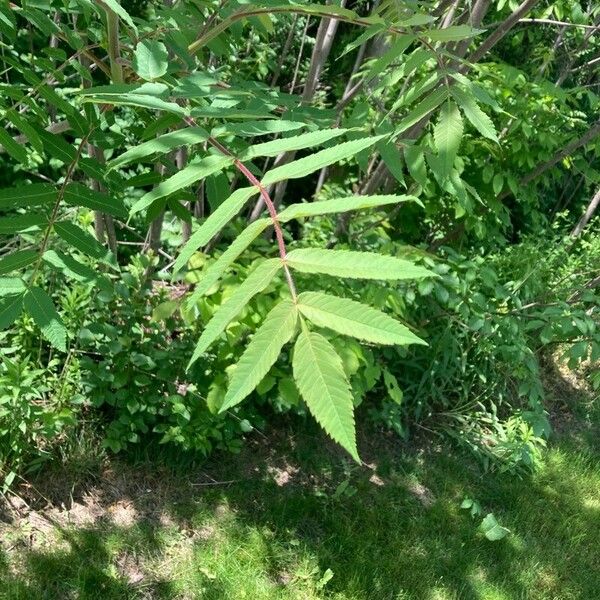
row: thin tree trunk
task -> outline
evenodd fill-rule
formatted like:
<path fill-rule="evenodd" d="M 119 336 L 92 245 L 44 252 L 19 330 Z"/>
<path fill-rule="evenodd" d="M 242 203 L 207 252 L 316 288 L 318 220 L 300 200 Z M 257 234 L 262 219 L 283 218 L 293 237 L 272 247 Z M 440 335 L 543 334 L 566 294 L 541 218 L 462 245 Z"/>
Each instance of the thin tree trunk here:
<path fill-rule="evenodd" d="M 600 189 L 598 189 L 590 202 L 587 207 L 584 213 L 580 219 L 571 233 L 571 237 L 578 237 L 583 231 L 590 220 L 594 214 L 600 203 Z"/>
<path fill-rule="evenodd" d="M 289 52 L 293 38 L 296 25 L 298 19 L 298 15 L 294 15 L 287 37 L 282 50 L 275 70 L 270 84 L 271 87 L 275 87 L 280 76 L 283 64 Z"/>
<path fill-rule="evenodd" d="M 322 19 L 318 29 L 314 48 L 311 57 L 311 62 L 305 83 L 301 100 L 301 104 L 307 104 L 311 102 L 315 94 L 320 76 L 327 59 L 329 55 L 338 26 L 338 20 L 334 19 Z M 278 183 L 274 187 L 274 191 L 270 190 L 269 193 L 272 196 L 275 207 L 280 204 L 287 186 L 287 180 Z M 294 159 L 296 152 L 287 152 L 279 155 L 276 159 L 274 164 L 279 165 L 286 164 Z M 255 207 L 251 214 L 250 219 L 252 221 L 256 220 L 262 211 L 264 204 L 264 200 L 261 196 L 257 202 Z M 341 6 L 344 6 L 346 0 L 342 0 Z"/>

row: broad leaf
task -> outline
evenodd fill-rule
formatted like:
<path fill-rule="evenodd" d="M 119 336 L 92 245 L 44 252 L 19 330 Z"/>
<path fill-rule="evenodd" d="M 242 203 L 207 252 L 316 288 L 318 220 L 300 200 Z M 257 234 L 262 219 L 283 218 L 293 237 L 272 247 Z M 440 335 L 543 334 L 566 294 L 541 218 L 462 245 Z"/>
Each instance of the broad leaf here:
<path fill-rule="evenodd" d="M 420 344 L 426 343 L 411 332 L 408 328 L 391 317 L 380 311 L 355 301 L 317 292 L 304 292 L 298 296 L 298 308 L 303 315 L 317 326 L 328 328 L 339 333 L 377 344 L 402 345 L 415 343 Z"/>
<path fill-rule="evenodd" d="M 252 392 L 268 372 L 277 359 L 283 346 L 290 340 L 295 332 L 298 314 L 296 305 L 290 300 L 283 300 L 271 310 L 260 327 L 253 336 L 237 364 L 224 400 L 220 410 L 222 412 L 238 404 Z"/>
<path fill-rule="evenodd" d="M 233 158 L 214 155 L 209 155 L 198 162 L 190 164 L 182 170 L 176 173 L 161 183 L 135 203 L 131 209 L 130 214 L 134 214 L 143 210 L 151 206 L 153 202 L 191 185 L 197 181 L 223 169 L 233 163 Z"/>
<path fill-rule="evenodd" d="M 168 53 L 165 45 L 161 42 L 155 40 L 147 39 L 138 43 L 135 49 L 132 66 L 135 72 L 144 80 L 151 81 L 163 76 L 167 72 L 168 66 Z"/>
<path fill-rule="evenodd" d="M 193 304 L 209 290 L 219 279 L 225 271 L 239 256 L 271 223 L 271 219 L 267 218 L 258 220 L 251 224 L 238 236 L 212 265 L 207 270 L 202 280 L 197 284 L 194 292 L 187 302 Z"/>
<path fill-rule="evenodd" d="M 38 287 L 33 287 L 25 293 L 24 302 L 25 309 L 32 318 L 50 344 L 59 350 L 66 351 L 66 329 L 49 295 L 42 289 Z"/>
<path fill-rule="evenodd" d="M 447 101 L 441 109 L 438 122 L 435 127 L 433 133 L 436 146 L 441 161 L 442 173 L 443 180 L 448 177 L 453 168 L 456 155 L 458 151 L 463 133 L 463 122 L 458 108 L 454 102 Z"/>
<path fill-rule="evenodd" d="M 226 328 L 229 324 L 243 309 L 254 296 L 266 288 L 282 265 L 281 260 L 277 258 L 265 261 L 257 267 L 216 312 L 203 330 L 192 357 L 188 365 L 188 369 L 208 348 L 214 341 Z"/>
<path fill-rule="evenodd" d="M 415 181 L 424 187 L 427 183 L 427 170 L 425 162 L 423 149 L 418 146 L 408 146 L 404 148 L 404 156 L 408 171 Z"/>
<path fill-rule="evenodd" d="M 249 198 L 258 192 L 258 188 L 253 187 L 241 188 L 235 191 L 224 201 L 219 206 L 190 238 L 181 250 L 173 266 L 173 272 L 175 273 L 185 266 L 185 265 L 196 251 L 204 246 L 240 211 Z"/>
<path fill-rule="evenodd" d="M 303 398 L 311 413 L 328 435 L 346 449 L 356 461 L 360 463 L 356 443 L 352 396 L 349 383 L 346 377 L 341 360 L 330 343 L 320 334 L 303 330 L 298 337 L 294 348 L 293 365 L 294 379 Z"/>
<path fill-rule="evenodd" d="M 300 178 L 329 165 L 353 156 L 375 144 L 378 141 L 387 136 L 379 135 L 346 142 L 324 150 L 273 169 L 264 175 L 262 181 L 263 185 L 267 186 L 283 180 L 290 179 Z"/>
<path fill-rule="evenodd" d="M 435 275 L 430 271 L 403 259 L 373 253 L 343 250 L 330 250 L 314 248 L 292 250 L 288 253 L 286 262 L 291 267 L 301 272 L 310 273 L 321 273 L 339 277 L 380 280 L 392 280 L 417 279 Z"/>
<path fill-rule="evenodd" d="M 318 202 L 294 204 L 283 210 L 278 216 L 279 222 L 286 222 L 293 219 L 329 214 L 333 214 L 356 210 L 366 209 L 409 201 L 420 202 L 416 197 L 405 195 L 374 195 L 372 196 L 355 196 L 344 198 L 339 198 Z"/>

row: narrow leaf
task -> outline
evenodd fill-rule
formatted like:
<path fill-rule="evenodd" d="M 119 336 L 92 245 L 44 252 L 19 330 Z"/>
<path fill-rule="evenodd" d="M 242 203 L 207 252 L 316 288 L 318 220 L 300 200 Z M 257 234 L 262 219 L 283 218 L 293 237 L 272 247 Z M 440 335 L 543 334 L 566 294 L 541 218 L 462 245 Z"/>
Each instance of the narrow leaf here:
<path fill-rule="evenodd" d="M 178 147 L 200 143 L 207 140 L 209 136 L 208 132 L 204 129 L 200 127 L 190 127 L 170 132 L 136 146 L 130 149 L 108 163 L 109 169 L 113 169 L 120 168 L 134 161 L 140 161 L 149 156 L 156 154 L 164 154 Z"/>
<path fill-rule="evenodd" d="M 40 183 L 42 184 L 30 184 L 14 188 L 5 188 L 0 191 L 0 209 L 8 209 L 26 206 L 37 206 L 51 203 L 55 201 L 57 195 L 56 188 L 50 184 Z"/>
<path fill-rule="evenodd" d="M 405 195 L 374 195 L 370 196 L 356 196 L 309 203 L 302 203 L 290 205 L 279 214 L 278 219 L 281 222 L 285 222 L 295 219 L 328 214 L 341 213 L 356 210 L 366 209 L 409 201 L 420 203 L 417 197 Z"/>
<path fill-rule="evenodd" d="M 112 286 L 109 280 L 104 276 L 98 273 L 90 267 L 80 262 L 71 256 L 53 250 L 49 250 L 45 252 L 43 257 L 44 261 L 65 275 L 77 281 L 93 284 L 106 291 L 112 290 Z"/>
<path fill-rule="evenodd" d="M 17 251 L 0 259 L 0 275 L 8 273 L 25 267 L 33 263 L 38 257 L 38 253 L 33 250 L 24 250 L 20 251 Z"/>
<path fill-rule="evenodd" d="M 112 215 L 123 219 L 127 217 L 127 210 L 122 200 L 91 188 L 78 183 L 72 182 L 66 186 L 64 194 L 64 201 L 68 204 L 73 206 L 84 207 Z"/>
<path fill-rule="evenodd" d="M 403 259 L 373 253 L 343 250 L 330 250 L 314 248 L 292 250 L 287 256 L 287 264 L 298 271 L 308 273 L 321 273 L 340 277 L 381 280 L 392 280 L 415 279 L 434 276 L 432 272 Z"/>
<path fill-rule="evenodd" d="M 390 345 L 425 344 L 425 342 L 415 335 L 405 326 L 383 312 L 352 300 L 316 292 L 304 292 L 298 296 L 298 307 L 301 313 L 317 326 L 329 328 L 339 333 L 373 343 Z"/>
<path fill-rule="evenodd" d="M 207 270 L 203 278 L 197 285 L 192 295 L 188 301 L 193 304 L 201 297 L 216 283 L 225 271 L 239 256 L 271 223 L 271 219 L 265 218 L 256 221 L 248 226 L 229 246 L 220 256 Z"/>
<path fill-rule="evenodd" d="M 394 130 L 396 135 L 400 134 L 414 125 L 424 117 L 434 110 L 447 98 L 448 94 L 446 87 L 434 90 L 426 97 L 395 126 Z"/>
<path fill-rule="evenodd" d="M 322 144 L 326 142 L 342 135 L 349 130 L 340 128 L 310 132 L 291 137 L 271 141 L 255 145 L 249 148 L 241 154 L 238 158 L 243 161 L 250 160 L 256 157 L 263 156 L 263 157 L 276 156 L 280 153 L 294 151 Z"/>
<path fill-rule="evenodd" d="M 14 159 L 18 162 L 25 165 L 29 162 L 28 154 L 26 148 L 13 139 L 13 138 L 4 128 L 0 127 L 0 146 Z"/>
<path fill-rule="evenodd" d="M 273 134 L 296 130 L 308 126 L 302 122 L 283 120 L 265 120 L 263 121 L 249 121 L 241 123 L 226 123 L 213 129 L 211 133 L 213 136 L 218 137 L 223 135 L 232 134 L 244 137 L 249 137 Z"/>
<path fill-rule="evenodd" d="M 173 266 L 173 272 L 175 273 L 185 266 L 193 254 L 200 248 L 204 246 L 239 212 L 250 197 L 258 192 L 257 188 L 253 187 L 237 189 L 214 211 L 191 237 L 183 247 Z"/>
<path fill-rule="evenodd" d="M 5 296 L 4 298 L 0 299 L 0 330 L 6 329 L 7 327 L 11 326 L 20 315 L 22 311 L 23 303 L 23 294 Z"/>
<path fill-rule="evenodd" d="M 273 184 L 286 179 L 291 179 L 300 178 L 329 165 L 353 156 L 375 144 L 378 141 L 387 136 L 380 135 L 349 141 L 332 147 L 273 169 L 264 175 L 262 182 L 265 186 Z"/>
<path fill-rule="evenodd" d="M 88 256 L 94 258 L 114 267 L 116 263 L 116 261 L 112 253 L 103 246 L 90 234 L 71 222 L 62 221 L 54 224 L 54 230 L 62 239 L 75 248 Z"/>
<path fill-rule="evenodd" d="M 131 209 L 130 214 L 134 214 L 147 208 L 155 201 L 191 185 L 197 181 L 204 178 L 213 173 L 220 171 L 229 165 L 233 163 L 233 159 L 229 157 L 210 155 L 197 162 L 189 165 L 166 180 L 161 183 L 135 203 Z"/>
<path fill-rule="evenodd" d="M 238 404 L 252 392 L 268 372 L 277 359 L 283 346 L 289 341 L 295 332 L 298 314 L 296 305 L 290 300 L 283 300 L 271 310 L 260 327 L 254 335 L 235 368 L 231 381 L 220 410 L 222 412 Z"/>
<path fill-rule="evenodd" d="M 24 231 L 32 227 L 35 227 L 43 225 L 47 222 L 47 218 L 43 215 L 32 213 L 30 214 L 26 214 L 7 217 L 0 217 L 0 234 L 12 234 Z"/>
<path fill-rule="evenodd" d="M 483 136 L 497 143 L 499 143 L 495 127 L 491 119 L 479 106 L 473 97 L 468 93 L 454 85 L 451 89 L 452 94 L 466 117 L 479 132 Z"/>
<path fill-rule="evenodd" d="M 426 37 L 433 41 L 447 42 L 452 41 L 458 41 L 476 36 L 484 32 L 482 30 L 473 28 L 467 25 L 455 25 L 439 29 L 435 29 L 421 33 Z"/>
<path fill-rule="evenodd" d="M 449 101 L 444 104 L 441 111 L 438 122 L 435 127 L 433 134 L 437 150 L 441 160 L 442 174 L 442 179 L 447 178 L 454 167 L 454 163 L 463 134 L 463 122 L 458 108 L 454 102 Z"/>
<path fill-rule="evenodd" d="M 281 260 L 277 258 L 267 260 L 258 266 L 216 312 L 203 330 L 188 366 L 188 368 L 201 356 L 221 333 L 226 329 L 229 324 L 243 309 L 254 296 L 266 288 L 282 265 Z"/>
<path fill-rule="evenodd" d="M 66 351 L 66 329 L 49 295 L 42 289 L 38 287 L 33 287 L 25 294 L 24 301 L 24 307 L 41 331 L 43 336 L 50 342 L 50 344 L 59 350 Z"/>
<path fill-rule="evenodd" d="M 2 277 L 0 280 L 0 297 L 5 296 L 9 296 L 20 294 L 25 292 L 26 288 L 24 281 L 20 278 L 16 277 Z"/>
<path fill-rule="evenodd" d="M 107 6 L 122 19 L 125 23 L 129 25 L 133 31 L 137 34 L 138 32 L 137 28 L 132 19 L 128 13 L 121 5 L 118 0 L 102 0 L 105 5 Z"/>
<path fill-rule="evenodd" d="M 349 383 L 344 372 L 342 362 L 331 344 L 320 334 L 303 330 L 300 334 L 294 347 L 293 366 L 294 379 L 303 398 L 311 413 L 328 435 L 350 453 L 354 460 L 360 462 L 356 445 L 353 405 L 353 401 Z"/>

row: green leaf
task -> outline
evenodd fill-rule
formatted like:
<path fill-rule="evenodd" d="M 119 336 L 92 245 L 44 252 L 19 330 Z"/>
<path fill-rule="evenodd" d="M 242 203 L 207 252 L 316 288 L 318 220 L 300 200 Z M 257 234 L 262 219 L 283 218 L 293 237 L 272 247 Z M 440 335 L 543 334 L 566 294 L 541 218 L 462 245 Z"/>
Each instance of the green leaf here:
<path fill-rule="evenodd" d="M 220 412 L 224 411 L 238 404 L 252 392 L 268 372 L 277 359 L 283 346 L 290 340 L 295 332 L 298 314 L 296 305 L 290 300 L 283 300 L 271 310 L 260 327 L 255 333 L 236 366 Z"/>
<path fill-rule="evenodd" d="M 6 329 L 7 327 L 11 326 L 20 315 L 22 311 L 23 303 L 23 294 L 18 294 L 5 297 L 0 300 L 0 330 Z"/>
<path fill-rule="evenodd" d="M 189 186 L 213 173 L 220 171 L 232 163 L 234 158 L 214 155 L 210 155 L 195 163 L 190 164 L 186 167 L 161 183 L 135 203 L 131 209 L 130 214 L 134 214 L 148 208 L 152 203 L 181 189 Z"/>
<path fill-rule="evenodd" d="M 49 295 L 42 289 L 38 287 L 33 287 L 27 291 L 24 297 L 24 306 L 25 308 L 50 344 L 59 350 L 66 351 L 66 329 Z"/>
<path fill-rule="evenodd" d="M 121 18 L 124 22 L 128 24 L 135 33 L 138 34 L 138 30 L 132 19 L 125 9 L 121 5 L 117 0 L 102 0 L 102 2 Z"/>
<path fill-rule="evenodd" d="M 0 127 L 0 147 L 3 147 L 6 152 L 19 163 L 26 165 L 29 161 L 29 157 L 26 148 L 13 139 L 13 138 L 4 128 Z"/>
<path fill-rule="evenodd" d="M 7 110 L 5 115 L 21 133 L 23 133 L 31 145 L 38 153 L 43 154 L 43 145 L 35 127 L 33 126 L 14 109 Z"/>
<path fill-rule="evenodd" d="M 301 272 L 310 273 L 321 273 L 341 277 L 365 279 L 387 280 L 417 279 L 436 275 L 430 271 L 400 258 L 373 253 L 343 250 L 332 250 L 312 248 L 294 250 L 289 253 L 286 261 L 289 266 Z"/>
<path fill-rule="evenodd" d="M 250 160 L 256 157 L 263 156 L 263 157 L 276 156 L 280 153 L 294 151 L 322 144 L 328 141 L 347 133 L 348 129 L 338 129 L 340 128 L 310 132 L 291 137 L 271 141 L 255 145 L 242 152 L 238 158 L 243 161 Z"/>
<path fill-rule="evenodd" d="M 366 209 L 409 201 L 420 202 L 416 197 L 405 195 L 373 195 L 371 196 L 355 196 L 316 202 L 295 204 L 291 205 L 285 209 L 279 214 L 278 219 L 281 222 L 286 222 L 294 219 L 329 214 L 341 213 L 349 211 Z"/>
<path fill-rule="evenodd" d="M 441 29 L 435 29 L 424 32 L 421 34 L 433 41 L 447 42 L 452 41 L 458 41 L 476 36 L 482 33 L 485 30 L 476 29 L 466 25 L 454 25 Z"/>
<path fill-rule="evenodd" d="M 433 134 L 437 150 L 441 160 L 442 174 L 442 179 L 446 179 L 454 167 L 454 163 L 463 134 L 463 122 L 458 108 L 454 102 L 448 100 L 441 109 L 438 122 L 435 127 Z"/>
<path fill-rule="evenodd" d="M 207 140 L 209 136 L 208 132 L 204 129 L 200 127 L 189 127 L 170 132 L 136 146 L 130 149 L 113 160 L 109 161 L 108 166 L 110 170 L 122 167 L 134 161 L 140 161 L 149 156 L 156 154 L 164 154 L 176 148 L 187 145 L 197 144 Z"/>
<path fill-rule="evenodd" d="M 166 46 L 162 42 L 148 39 L 138 43 L 135 49 L 132 66 L 135 72 L 144 80 L 151 81 L 163 76 L 167 72 L 168 66 L 168 54 Z"/>
<path fill-rule="evenodd" d="M 173 266 L 173 272 L 175 273 L 185 266 L 193 254 L 200 248 L 204 246 L 239 212 L 250 197 L 258 193 L 257 187 L 249 187 L 247 188 L 241 188 L 235 191 L 214 211 L 191 237 L 181 250 Z"/>
<path fill-rule="evenodd" d="M 116 217 L 125 219 L 127 216 L 127 210 L 122 200 L 99 191 L 90 188 L 79 183 L 72 182 L 67 185 L 64 192 L 64 201 L 69 205 L 88 208 L 92 210 L 98 211 L 112 215 Z"/>
<path fill-rule="evenodd" d="M 209 290 L 219 279 L 225 271 L 239 256 L 271 223 L 271 218 L 267 218 L 258 220 L 251 224 L 238 236 L 212 265 L 207 270 L 203 278 L 197 285 L 193 293 L 188 302 L 193 304 Z"/>
<path fill-rule="evenodd" d="M 448 97 L 448 90 L 444 87 L 435 90 L 428 95 L 395 126 L 394 131 L 395 135 L 398 135 L 411 127 L 434 110 Z"/>
<path fill-rule="evenodd" d="M 499 142 L 494 124 L 488 115 L 480 108 L 475 100 L 472 96 L 456 86 L 451 87 L 452 94 L 466 117 L 479 132 L 483 136 L 499 144 Z"/>
<path fill-rule="evenodd" d="M 47 223 L 47 218 L 43 215 L 33 213 L 29 214 L 25 214 L 7 217 L 0 217 L 0 234 L 12 234 L 24 231 L 32 227 L 42 226 Z"/>
<path fill-rule="evenodd" d="M 4 274 L 23 268 L 36 261 L 38 257 L 38 253 L 33 250 L 24 250 L 20 251 L 17 251 L 0 259 L 0 275 Z"/>
<path fill-rule="evenodd" d="M 44 261 L 62 273 L 66 276 L 81 282 L 91 283 L 106 291 L 111 291 L 112 287 L 110 280 L 95 271 L 95 270 L 72 257 L 63 253 L 52 250 L 47 250 L 43 256 Z"/>
<path fill-rule="evenodd" d="M 375 144 L 379 140 L 383 139 L 387 135 L 379 135 L 350 141 L 343 143 L 308 156 L 277 167 L 266 173 L 262 180 L 262 184 L 266 186 L 288 179 L 300 178 L 329 165 L 353 156 Z"/>
<path fill-rule="evenodd" d="M 293 366 L 294 379 L 301 394 L 311 413 L 328 435 L 346 449 L 356 461 L 361 462 L 357 451 L 353 409 L 353 401 L 349 383 L 344 372 L 342 362 L 331 344 L 320 334 L 302 329 L 294 347 Z"/>
<path fill-rule="evenodd" d="M 213 129 L 211 133 L 215 138 L 224 135 L 232 134 L 244 137 L 249 137 L 287 132 L 307 127 L 305 123 L 301 122 L 284 120 L 276 120 L 255 121 L 249 121 L 241 123 L 226 123 Z"/>
<path fill-rule="evenodd" d="M 188 116 L 187 109 L 174 102 L 168 102 L 156 96 L 138 93 L 118 94 L 107 93 L 82 94 L 83 100 L 85 102 L 131 106 L 135 106 L 148 109 L 169 112 L 184 117 Z"/>
<path fill-rule="evenodd" d="M 500 525 L 495 517 L 492 513 L 488 513 L 486 517 L 482 521 L 480 528 L 488 540 L 493 541 L 497 541 L 502 539 L 511 532 L 510 530 Z"/>
<path fill-rule="evenodd" d="M 415 335 L 405 326 L 386 314 L 376 309 L 355 301 L 318 292 L 304 292 L 298 296 L 298 309 L 304 316 L 317 326 L 328 328 L 339 333 L 377 344 L 398 345 L 405 345 L 414 343 L 427 345 L 424 341 Z"/>
<path fill-rule="evenodd" d="M 425 162 L 423 149 L 418 146 L 408 146 L 404 148 L 404 156 L 408 170 L 413 179 L 423 187 L 427 184 L 427 171 Z"/>
<path fill-rule="evenodd" d="M 110 251 L 99 243 L 93 236 L 76 225 L 70 222 L 64 221 L 54 223 L 54 230 L 63 240 L 86 255 L 101 261 L 113 267 L 116 265 L 116 260 Z"/>
<path fill-rule="evenodd" d="M 2 277 L 0 280 L 0 297 L 6 296 L 10 296 L 20 294 L 25 292 L 26 288 L 25 284 L 21 278 L 15 277 Z"/>
<path fill-rule="evenodd" d="M 261 263 L 220 307 L 207 324 L 202 333 L 187 368 L 191 366 L 208 348 L 214 341 L 226 328 L 229 324 L 243 309 L 254 296 L 265 289 L 270 283 L 277 272 L 282 267 L 282 262 L 278 257 Z"/>
<path fill-rule="evenodd" d="M 15 188 L 5 188 L 0 191 L 0 209 L 5 209 L 16 208 L 26 206 L 37 206 L 51 203 L 55 201 L 57 196 L 56 188 L 52 185 L 43 183 L 41 184 L 29 184 Z"/>

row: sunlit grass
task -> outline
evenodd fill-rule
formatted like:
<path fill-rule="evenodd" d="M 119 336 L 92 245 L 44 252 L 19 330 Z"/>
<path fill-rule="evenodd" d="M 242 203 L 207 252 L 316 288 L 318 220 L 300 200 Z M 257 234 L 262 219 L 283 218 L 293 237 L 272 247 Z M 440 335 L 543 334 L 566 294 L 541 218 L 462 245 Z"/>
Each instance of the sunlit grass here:
<path fill-rule="evenodd" d="M 0 562 L 0 597 L 8 599 L 54 598 L 110 599 L 114 598 L 303 599 L 454 599 L 511 600 L 520 598 L 573 600 L 597 598 L 600 582 L 597 565 L 600 542 L 600 469 L 598 452 L 563 437 L 552 444 L 535 476 L 521 478 L 505 474 L 483 475 L 470 458 L 445 448 L 418 453 L 393 444 L 378 446 L 370 468 L 356 469 L 322 444 L 319 432 L 306 432 L 291 446 L 269 440 L 248 449 L 241 457 L 226 457 L 202 466 L 201 472 L 224 485 L 194 485 L 198 472 L 176 473 L 163 467 L 159 475 L 148 466 L 122 466 L 137 484 L 121 490 L 130 508 L 118 519 L 110 510 L 115 498 L 106 498 L 104 512 L 91 524 L 51 526 L 41 531 L 22 522 L 3 527 L 4 542 Z M 473 518 L 459 506 L 465 495 L 478 500 L 484 513 L 491 512 L 512 532 L 502 541 L 490 542 L 477 530 L 482 516 Z M 337 486 L 346 480 L 349 484 L 345 491 Z"/>

